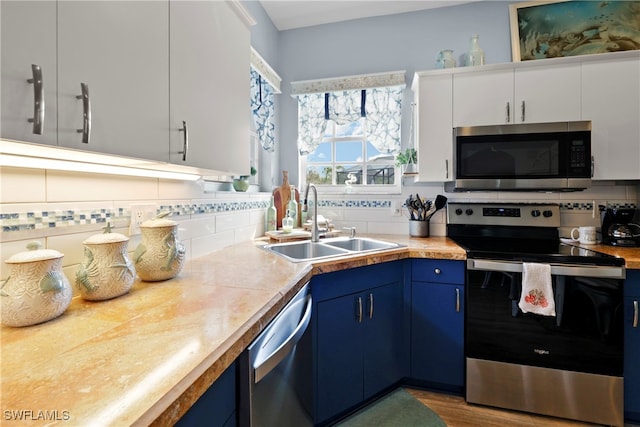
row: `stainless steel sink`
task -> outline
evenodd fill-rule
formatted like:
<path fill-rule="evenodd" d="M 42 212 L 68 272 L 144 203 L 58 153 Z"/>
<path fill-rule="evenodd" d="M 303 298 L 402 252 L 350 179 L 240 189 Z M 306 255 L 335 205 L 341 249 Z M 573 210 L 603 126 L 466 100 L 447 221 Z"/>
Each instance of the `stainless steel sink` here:
<path fill-rule="evenodd" d="M 391 249 L 400 247 L 403 245 L 367 238 L 347 238 L 339 237 L 318 241 L 320 242 L 303 241 L 269 244 L 262 248 L 283 257 L 293 262 L 297 262 L 308 261 L 344 255 L 349 255 L 380 250 Z"/>
<path fill-rule="evenodd" d="M 286 258 L 292 261 L 301 261 L 347 254 L 349 251 L 339 248 L 325 245 L 321 243 L 314 243 L 306 240 L 304 241 L 266 245 L 264 249 L 273 252 Z"/>
<path fill-rule="evenodd" d="M 330 246 L 337 247 L 357 252 L 377 250 L 388 249 L 399 247 L 400 245 L 394 243 L 366 238 L 361 238 L 358 237 L 354 238 L 337 238 L 324 241 L 325 244 Z"/>

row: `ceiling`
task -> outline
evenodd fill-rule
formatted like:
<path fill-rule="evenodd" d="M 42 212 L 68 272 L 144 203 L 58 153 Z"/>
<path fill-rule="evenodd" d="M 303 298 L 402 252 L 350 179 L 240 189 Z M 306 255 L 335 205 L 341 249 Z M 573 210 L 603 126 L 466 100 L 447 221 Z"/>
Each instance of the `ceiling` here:
<path fill-rule="evenodd" d="M 276 27 L 280 31 L 304 27 L 376 16 L 388 15 L 435 8 L 452 6 L 478 0 L 386 0 L 265 0 L 259 0 L 268 15 Z"/>

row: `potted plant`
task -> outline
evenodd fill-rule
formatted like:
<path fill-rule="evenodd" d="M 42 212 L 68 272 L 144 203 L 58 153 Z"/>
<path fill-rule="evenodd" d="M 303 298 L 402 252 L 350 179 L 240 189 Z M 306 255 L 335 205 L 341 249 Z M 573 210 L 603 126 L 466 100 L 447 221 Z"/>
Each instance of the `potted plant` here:
<path fill-rule="evenodd" d="M 251 166 L 250 171 L 250 175 L 243 175 L 238 178 L 234 178 L 233 183 L 233 187 L 235 191 L 242 192 L 246 192 L 249 187 L 249 180 L 250 176 L 255 176 L 258 170 L 253 166 Z"/>
<path fill-rule="evenodd" d="M 402 168 L 403 174 L 413 174 L 417 173 L 417 152 L 414 147 L 406 148 L 404 152 L 401 152 L 396 155 L 396 165 Z"/>

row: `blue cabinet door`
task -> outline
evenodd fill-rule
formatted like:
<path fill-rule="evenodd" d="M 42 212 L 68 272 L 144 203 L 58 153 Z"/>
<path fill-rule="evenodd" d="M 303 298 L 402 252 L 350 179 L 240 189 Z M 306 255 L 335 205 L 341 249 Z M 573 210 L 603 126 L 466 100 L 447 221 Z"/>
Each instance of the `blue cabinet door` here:
<path fill-rule="evenodd" d="M 442 261 L 438 260 L 416 261 L 413 270 L 411 289 L 412 293 L 411 334 L 411 378 L 428 386 L 454 392 L 462 392 L 464 384 L 464 263 L 459 261 Z M 441 272 L 434 277 L 432 272 L 436 269 Z M 424 277 L 437 282 L 420 281 Z M 425 276 L 417 273 L 426 272 Z"/>
<path fill-rule="evenodd" d="M 627 278 L 625 282 L 624 314 L 625 320 L 624 363 L 624 374 L 625 418 L 629 421 L 640 422 L 640 362 L 640 324 L 636 324 L 636 316 L 640 316 L 637 312 L 640 308 L 640 271 L 634 270 L 633 271 L 627 270 Z"/>
<path fill-rule="evenodd" d="M 315 407 L 314 422 L 324 423 L 357 406 L 367 399 L 399 381 L 407 375 L 408 321 L 404 314 L 404 262 L 400 261 L 358 268 L 316 276 L 312 280 L 312 289 L 314 300 L 313 326 L 315 346 L 314 374 L 315 382 Z"/>
<path fill-rule="evenodd" d="M 406 354 L 403 336 L 403 296 L 401 282 L 397 282 L 373 289 L 365 293 L 364 345 L 363 349 L 364 379 L 364 399 L 368 398 L 398 382 L 403 376 L 403 355 Z"/>
<path fill-rule="evenodd" d="M 234 362 L 211 386 L 185 414 L 175 425 L 178 427 L 197 427 L 201 426 L 220 427 L 233 427 L 237 425 L 236 414 L 236 363 Z"/>
<path fill-rule="evenodd" d="M 463 312 L 464 300 L 463 285 L 413 282 L 412 287 L 412 346 L 411 377 L 429 383 L 436 387 L 451 388 L 456 391 L 461 391 L 464 383 L 463 373 L 464 369 L 464 316 Z"/>
<path fill-rule="evenodd" d="M 324 421 L 357 404 L 362 401 L 363 393 L 362 388 L 364 372 L 362 366 L 362 349 L 365 338 L 361 332 L 362 324 L 358 321 L 359 311 L 358 300 L 362 304 L 362 295 L 353 294 L 318 303 L 315 314 L 317 318 L 317 377 L 316 398 L 317 406 L 316 421 Z"/>

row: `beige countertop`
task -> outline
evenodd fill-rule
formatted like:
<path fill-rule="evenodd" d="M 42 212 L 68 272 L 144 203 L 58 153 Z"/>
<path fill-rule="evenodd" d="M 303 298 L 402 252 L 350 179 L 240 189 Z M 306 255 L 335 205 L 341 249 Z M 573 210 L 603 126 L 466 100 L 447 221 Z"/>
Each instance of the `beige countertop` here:
<path fill-rule="evenodd" d="M 292 263 L 258 248 L 266 242 L 244 242 L 188 262 L 178 278 L 162 282 L 136 282 L 129 293 L 113 300 L 92 303 L 76 297 L 63 315 L 49 322 L 24 328 L 1 327 L 1 425 L 65 425 L 82 426 L 169 425 L 177 420 L 238 356 L 302 285 L 315 274 L 406 258 L 466 259 L 466 252 L 446 237 L 418 238 L 393 235 L 370 236 L 407 245 L 406 247 L 372 254 L 355 255 L 316 263 Z M 628 268 L 640 268 L 640 249 L 617 249 L 598 245 L 597 250 L 626 256 Z"/>

